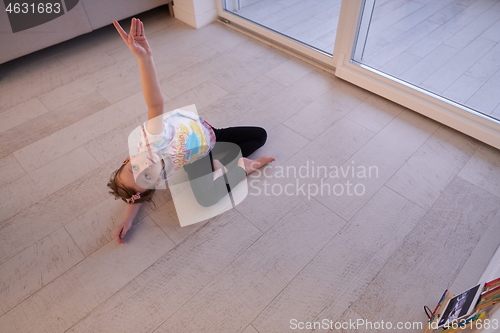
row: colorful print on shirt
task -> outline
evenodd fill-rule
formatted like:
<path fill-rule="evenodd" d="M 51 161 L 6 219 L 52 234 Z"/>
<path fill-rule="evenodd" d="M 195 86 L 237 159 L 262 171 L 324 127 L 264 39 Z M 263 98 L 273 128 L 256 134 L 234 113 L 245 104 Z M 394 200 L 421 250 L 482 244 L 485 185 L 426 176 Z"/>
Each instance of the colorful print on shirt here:
<path fill-rule="evenodd" d="M 139 144 L 136 147 L 138 153 L 151 150 L 153 152 L 161 155 L 165 163 L 165 169 L 166 179 L 170 176 L 177 170 L 181 168 L 185 165 L 193 162 L 207 155 L 215 144 L 215 135 L 211 126 L 195 113 L 189 111 L 179 110 L 163 115 L 164 129 L 162 133 L 154 135 L 150 133 L 146 130 L 141 132 Z M 143 127 L 146 128 L 146 122 Z"/>

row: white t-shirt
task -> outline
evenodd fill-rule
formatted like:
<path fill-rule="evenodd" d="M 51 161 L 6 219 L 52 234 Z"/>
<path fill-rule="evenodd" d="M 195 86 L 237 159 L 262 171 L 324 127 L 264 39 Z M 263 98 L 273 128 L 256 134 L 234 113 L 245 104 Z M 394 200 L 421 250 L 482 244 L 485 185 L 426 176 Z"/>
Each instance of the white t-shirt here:
<path fill-rule="evenodd" d="M 186 164 L 191 163 L 207 155 L 214 146 L 216 141 L 215 134 L 211 126 L 194 112 L 186 111 L 178 109 L 163 115 L 164 129 L 162 133 L 154 135 L 148 132 L 146 122 L 141 126 L 140 133 L 140 139 L 137 148 L 137 153 L 145 152 L 150 150 L 162 156 L 165 164 L 165 170 L 164 179 L 168 178 L 177 170 L 181 168 Z"/>

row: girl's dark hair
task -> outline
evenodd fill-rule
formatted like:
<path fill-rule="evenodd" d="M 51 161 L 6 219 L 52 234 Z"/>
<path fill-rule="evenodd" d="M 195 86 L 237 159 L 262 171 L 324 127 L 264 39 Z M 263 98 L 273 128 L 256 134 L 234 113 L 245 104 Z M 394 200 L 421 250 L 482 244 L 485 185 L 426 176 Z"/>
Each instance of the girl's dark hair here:
<path fill-rule="evenodd" d="M 117 178 L 123 168 L 127 164 L 122 164 L 119 169 L 113 172 L 107 186 L 111 189 L 110 193 L 115 196 L 115 200 L 120 199 L 127 203 L 126 199 L 130 199 L 130 198 L 137 193 L 134 189 L 124 186 Z M 148 201 L 148 202 L 152 201 L 152 198 L 155 191 L 154 189 L 149 189 L 140 194 L 140 199 L 136 199 L 133 203 L 142 203 Z"/>

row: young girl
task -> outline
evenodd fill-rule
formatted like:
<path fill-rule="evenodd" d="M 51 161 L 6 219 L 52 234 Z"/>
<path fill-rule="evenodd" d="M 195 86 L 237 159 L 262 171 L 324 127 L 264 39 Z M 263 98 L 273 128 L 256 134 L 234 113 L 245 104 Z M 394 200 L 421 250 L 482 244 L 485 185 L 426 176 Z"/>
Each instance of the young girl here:
<path fill-rule="evenodd" d="M 153 60 L 151 48 L 145 36 L 143 22 L 133 17 L 129 35 L 125 32 L 118 22 L 113 23 L 118 32 L 138 61 L 144 97 L 148 108 L 148 121 L 141 126 L 141 138 L 137 145 L 138 154 L 127 158 L 112 175 L 108 185 L 111 189 L 110 193 L 128 203 L 126 216 L 123 222 L 116 228 L 114 237 L 118 243 L 124 243 L 123 239 L 130 228 L 143 202 L 150 201 L 157 186 L 181 167 L 185 169 L 189 177 L 193 192 L 199 204 L 206 207 L 214 204 L 227 194 L 228 188 L 226 184 L 237 184 L 253 171 L 275 159 L 265 156 L 255 160 L 245 158 L 265 143 L 267 135 L 264 129 L 259 127 L 238 127 L 219 129 L 214 128 L 194 113 L 187 111 L 177 110 L 168 115 L 164 115 L 164 100 L 160 88 Z M 225 156 L 219 160 L 212 159 L 212 153 L 224 152 Z M 229 148 L 227 144 L 215 144 L 220 142 L 236 144 L 239 149 Z M 240 149 L 243 157 L 238 158 Z"/>

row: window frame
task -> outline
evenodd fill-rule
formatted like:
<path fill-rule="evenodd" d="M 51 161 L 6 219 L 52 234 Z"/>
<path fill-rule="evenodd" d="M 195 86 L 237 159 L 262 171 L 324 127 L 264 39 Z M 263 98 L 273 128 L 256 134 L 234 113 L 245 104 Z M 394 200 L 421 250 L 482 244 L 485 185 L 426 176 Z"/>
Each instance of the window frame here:
<path fill-rule="evenodd" d="M 487 116 L 454 102 L 364 65 L 352 60 L 364 4 L 365 0 L 343 0 L 340 13 L 339 25 L 334 49 L 333 62 L 336 69 L 335 75 L 358 86 L 397 103 L 490 145 L 500 150 L 500 121 Z"/>

